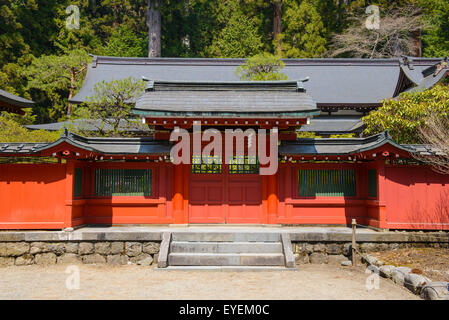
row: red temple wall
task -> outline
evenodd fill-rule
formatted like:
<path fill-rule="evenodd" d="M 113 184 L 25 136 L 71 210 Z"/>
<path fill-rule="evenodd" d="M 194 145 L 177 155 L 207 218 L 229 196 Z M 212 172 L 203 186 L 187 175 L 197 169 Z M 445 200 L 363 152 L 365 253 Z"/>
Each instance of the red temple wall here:
<path fill-rule="evenodd" d="M 66 210 L 66 165 L 62 164 L 2 164 L 0 167 L 0 229 L 56 229 L 65 227 L 70 225 L 69 217 Z"/>
<path fill-rule="evenodd" d="M 449 175 L 441 175 L 428 168 L 412 166 L 386 166 L 386 227 L 392 229 L 442 229 L 449 230 Z"/>
<path fill-rule="evenodd" d="M 0 164 L 0 229 L 58 229 L 85 224 L 156 224 L 189 223 L 189 182 L 191 178 L 189 166 L 184 166 L 176 172 L 182 175 L 182 179 L 175 177 L 174 166 L 168 163 L 132 163 L 70 162 L 66 164 Z M 350 224 L 352 219 L 356 219 L 358 223 L 380 228 L 399 229 L 442 229 L 449 230 L 449 175 L 440 175 L 425 167 L 407 166 L 391 166 L 373 162 L 368 164 L 354 164 L 350 163 L 334 164 L 281 164 L 275 178 L 262 177 L 260 213 L 262 223 L 277 224 Z M 153 196 L 117 196 L 106 198 L 93 197 L 93 173 L 96 168 L 148 168 L 153 170 Z M 357 194 L 353 197 L 325 197 L 303 198 L 298 196 L 298 179 L 297 172 L 298 168 L 334 169 L 356 168 Z M 369 198 L 367 192 L 367 176 L 368 168 L 378 168 L 378 198 Z M 78 198 L 73 198 L 73 179 L 75 167 L 83 167 L 83 195 Z M 234 218 L 226 220 L 231 223 L 245 223 L 245 219 Z M 235 217 L 237 207 L 233 207 Z M 174 198 L 178 199 L 175 207 Z M 178 198 L 174 197 L 175 190 Z M 278 185 L 273 188 L 273 183 Z"/>

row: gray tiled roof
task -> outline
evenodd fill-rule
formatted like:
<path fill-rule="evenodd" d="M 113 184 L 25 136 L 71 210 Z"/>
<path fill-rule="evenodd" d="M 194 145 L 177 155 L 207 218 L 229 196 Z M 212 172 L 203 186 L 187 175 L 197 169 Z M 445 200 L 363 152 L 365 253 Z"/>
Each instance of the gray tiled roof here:
<path fill-rule="evenodd" d="M 56 141 L 52 143 L 0 143 L 0 155 L 17 154 L 37 154 L 65 142 L 73 146 L 89 151 L 106 155 L 126 155 L 130 154 L 137 155 L 157 155 L 161 154 L 166 155 L 170 153 L 170 147 L 168 143 L 154 140 L 151 138 L 116 138 L 94 137 L 84 137 L 71 133 L 67 133 Z"/>
<path fill-rule="evenodd" d="M 407 144 L 402 146 L 408 149 L 412 152 L 417 153 L 422 156 L 444 155 L 444 154 L 441 150 L 430 145 L 418 144 Z"/>
<path fill-rule="evenodd" d="M 319 110 L 312 98 L 301 89 L 297 89 L 298 81 L 246 82 L 164 82 L 154 81 L 153 90 L 148 91 L 136 100 L 135 110 L 139 112 L 162 112 L 166 113 L 203 114 L 221 116 L 227 114 L 269 114 L 273 116 L 280 116 L 280 113 L 303 113 L 318 114 Z"/>
<path fill-rule="evenodd" d="M 416 86 L 405 90 L 407 92 L 418 92 L 432 87 L 438 83 L 443 78 L 447 75 L 446 72 L 441 72 L 437 75 L 430 75 L 422 79 L 421 80 Z"/>
<path fill-rule="evenodd" d="M 0 143 L 0 156 L 29 155 L 38 155 L 42 152 L 65 142 L 76 147 L 99 154 L 108 155 L 169 155 L 171 146 L 166 142 L 158 141 L 151 138 L 113 138 L 83 137 L 75 134 L 67 133 L 53 143 Z M 417 144 L 413 145 L 400 145 L 394 142 L 387 132 L 364 138 L 357 138 L 335 139 L 326 138 L 322 139 L 299 139 L 296 141 L 284 141 L 279 147 L 279 155 L 349 155 L 367 151 L 381 146 L 385 144 L 390 144 L 406 152 L 416 153 L 425 156 L 442 154 L 440 151 L 430 146 Z"/>
<path fill-rule="evenodd" d="M 0 89 L 0 101 L 3 102 L 19 107 L 31 107 L 34 103 L 35 102 L 29 100 L 12 94 L 6 91 Z"/>
<path fill-rule="evenodd" d="M 19 154 L 28 154 L 33 153 L 37 150 L 47 145 L 47 143 L 0 143 L 0 154 L 12 154 L 10 153 Z"/>
<path fill-rule="evenodd" d="M 311 119 L 310 124 L 304 125 L 298 130 L 301 132 L 315 132 L 318 134 L 341 134 L 346 133 L 361 132 L 363 128 L 364 124 L 359 117 L 355 116 L 352 117 L 348 116 L 319 116 Z"/>
<path fill-rule="evenodd" d="M 282 155 L 350 155 L 370 150 L 381 146 L 385 144 L 390 144 L 404 151 L 411 152 L 414 150 L 398 144 L 394 142 L 388 132 L 384 132 L 379 134 L 364 138 L 354 138 L 334 139 L 330 138 L 310 139 L 299 139 L 293 142 L 285 141 L 279 148 L 279 154 Z"/>
<path fill-rule="evenodd" d="M 332 105 L 378 105 L 384 98 L 392 98 L 396 90 L 401 72 L 401 59 L 285 59 L 285 67 L 282 71 L 291 79 L 300 79 L 309 76 L 311 80 L 303 85 L 319 106 Z M 154 79 L 172 81 L 176 80 L 185 81 L 238 81 L 239 79 L 235 72 L 236 68 L 244 63 L 244 59 L 153 58 L 133 58 L 103 57 L 97 56 L 89 66 L 86 78 L 80 91 L 71 101 L 77 103 L 85 101 L 86 97 L 92 95 L 94 85 L 99 82 L 130 77 Z M 442 60 L 438 58 L 413 58 L 413 66 L 402 66 L 408 70 L 407 75 L 415 85 L 420 83 L 424 77 L 422 72 Z"/>
<path fill-rule="evenodd" d="M 39 130 L 58 131 L 62 128 L 66 128 L 70 130 L 72 126 L 78 129 L 89 131 L 98 131 L 98 127 L 101 125 L 101 120 L 83 119 L 75 119 L 73 120 L 69 120 L 61 122 L 42 124 L 29 125 L 25 125 L 26 128 L 33 130 Z M 125 130 L 129 132 L 133 132 L 142 131 L 141 129 L 131 127 L 130 129 L 127 125 L 127 121 L 122 119 L 120 122 L 120 131 Z M 104 130 L 107 131 L 112 130 L 111 126 L 107 124 L 104 124 Z"/>

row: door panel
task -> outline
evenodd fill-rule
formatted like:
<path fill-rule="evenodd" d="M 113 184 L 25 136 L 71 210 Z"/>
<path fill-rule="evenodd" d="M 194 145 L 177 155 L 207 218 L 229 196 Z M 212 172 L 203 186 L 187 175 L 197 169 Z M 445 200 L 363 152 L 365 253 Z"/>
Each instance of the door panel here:
<path fill-rule="evenodd" d="M 189 197 L 189 223 L 225 223 L 225 215 L 223 203 L 225 202 L 224 197 L 223 179 L 222 175 L 195 174 L 191 174 Z"/>
<path fill-rule="evenodd" d="M 254 174 L 229 174 L 225 165 L 223 174 L 191 174 L 189 181 L 189 223 L 264 223 L 262 204 L 262 179 L 260 175 Z"/>
<path fill-rule="evenodd" d="M 228 210 L 226 216 L 226 223 L 263 223 L 262 208 L 262 183 L 260 175 L 229 175 L 227 187 L 228 191 Z"/>

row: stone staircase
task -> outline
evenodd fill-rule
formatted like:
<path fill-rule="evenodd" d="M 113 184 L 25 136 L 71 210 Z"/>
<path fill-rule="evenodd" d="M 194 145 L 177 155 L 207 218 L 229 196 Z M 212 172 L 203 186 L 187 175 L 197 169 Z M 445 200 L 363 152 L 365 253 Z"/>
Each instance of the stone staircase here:
<path fill-rule="evenodd" d="M 167 258 L 165 267 L 159 263 L 159 268 L 167 270 L 218 270 L 241 271 L 269 271 L 296 270 L 294 260 L 290 239 L 288 234 L 257 232 L 176 232 L 171 234 L 170 241 L 165 241 L 165 246 L 168 246 L 166 254 Z M 164 258 L 160 255 L 159 259 L 163 261 Z M 165 251 L 161 248 L 162 256 Z"/>

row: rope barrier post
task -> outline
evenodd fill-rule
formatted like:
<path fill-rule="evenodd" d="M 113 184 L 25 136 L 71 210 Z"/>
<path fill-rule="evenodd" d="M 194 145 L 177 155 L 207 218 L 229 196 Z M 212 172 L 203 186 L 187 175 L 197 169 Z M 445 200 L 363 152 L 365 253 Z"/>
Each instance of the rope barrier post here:
<path fill-rule="evenodd" d="M 355 267 L 356 265 L 356 229 L 356 219 L 352 219 L 352 266 Z"/>

